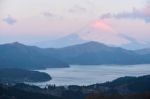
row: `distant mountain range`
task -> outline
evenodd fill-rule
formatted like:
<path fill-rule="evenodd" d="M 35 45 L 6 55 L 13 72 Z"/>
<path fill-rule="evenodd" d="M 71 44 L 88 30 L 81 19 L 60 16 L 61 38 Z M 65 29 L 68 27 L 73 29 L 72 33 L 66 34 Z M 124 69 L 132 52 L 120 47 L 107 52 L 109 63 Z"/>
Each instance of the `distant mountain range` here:
<path fill-rule="evenodd" d="M 51 39 L 41 41 L 33 43 L 28 43 L 28 44 L 36 46 L 42 48 L 60 48 L 74 45 L 86 43 L 91 41 L 95 41 L 105 44 L 105 43 L 108 44 L 108 43 L 104 42 L 104 41 L 102 42 L 98 40 L 92 40 L 94 39 L 90 40 L 82 37 L 82 36 L 90 33 L 91 35 L 95 33 L 96 31 L 99 32 L 100 32 L 99 29 L 97 30 L 94 29 L 93 31 L 93 28 L 85 28 L 83 29 L 82 29 L 76 33 L 73 33 L 62 37 Z M 150 46 L 150 44 L 148 43 L 140 44 L 142 43 L 140 43 L 135 39 L 131 37 L 124 34 L 120 34 L 119 36 L 129 41 L 129 43 L 124 44 L 120 45 L 120 47 L 125 49 L 132 50 L 140 49 L 149 48 Z M 109 45 L 112 45 L 117 46 L 114 44 L 110 44 L 110 42 Z"/>
<path fill-rule="evenodd" d="M 64 37 L 59 38 L 54 40 L 50 40 L 34 43 L 33 45 L 43 48 L 51 48 L 49 47 L 54 48 L 60 48 L 69 46 L 79 44 L 88 42 L 88 41 L 81 39 L 78 34 L 71 34 L 69 35 L 68 35 Z"/>
<path fill-rule="evenodd" d="M 144 54 L 140 54 L 141 51 L 133 51 L 124 49 L 117 47 L 112 47 L 105 45 L 101 43 L 93 42 L 89 42 L 82 44 L 74 45 L 66 47 L 60 48 L 40 48 L 33 46 L 28 46 L 15 42 L 16 43 L 6 44 L 0 45 L 0 67 L 5 67 L 5 68 L 9 67 L 25 68 L 30 69 L 47 68 L 58 67 L 56 68 L 64 67 L 68 67 L 68 66 L 73 64 L 88 65 L 92 65 L 111 64 L 123 65 L 136 64 L 149 64 L 150 62 L 150 54 L 148 53 Z"/>

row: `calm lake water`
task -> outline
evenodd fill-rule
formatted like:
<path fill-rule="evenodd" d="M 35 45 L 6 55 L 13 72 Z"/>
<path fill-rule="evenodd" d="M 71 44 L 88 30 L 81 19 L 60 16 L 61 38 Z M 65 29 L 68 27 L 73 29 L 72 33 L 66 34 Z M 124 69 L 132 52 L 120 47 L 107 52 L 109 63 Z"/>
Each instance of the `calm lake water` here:
<path fill-rule="evenodd" d="M 50 68 L 43 70 L 38 70 L 38 71 L 47 73 L 51 75 L 52 79 L 51 81 L 39 83 L 33 83 L 36 85 L 40 86 L 44 86 L 48 84 L 54 84 L 59 86 L 60 85 L 88 85 L 98 83 L 102 83 L 107 81 L 111 81 L 119 77 L 130 76 L 139 76 L 146 75 L 150 74 L 150 64 L 148 65 L 127 65 L 119 66 L 113 65 L 109 66 L 103 65 L 91 65 L 87 66 L 79 65 L 73 65 L 69 68 Z"/>

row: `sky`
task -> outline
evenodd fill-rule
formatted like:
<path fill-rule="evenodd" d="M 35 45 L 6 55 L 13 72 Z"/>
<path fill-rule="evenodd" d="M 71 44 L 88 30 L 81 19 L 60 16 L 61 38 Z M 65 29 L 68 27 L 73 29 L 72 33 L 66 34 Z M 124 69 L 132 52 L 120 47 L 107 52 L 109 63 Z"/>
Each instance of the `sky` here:
<path fill-rule="evenodd" d="M 110 45 L 124 47 L 130 49 L 143 48 L 150 47 L 150 0 L 0 0 L 0 44 L 18 41 L 22 43 L 29 44 L 42 41 L 53 40 L 61 38 L 71 34 L 77 34 L 80 39 L 91 41 L 95 41 L 103 43 Z"/>

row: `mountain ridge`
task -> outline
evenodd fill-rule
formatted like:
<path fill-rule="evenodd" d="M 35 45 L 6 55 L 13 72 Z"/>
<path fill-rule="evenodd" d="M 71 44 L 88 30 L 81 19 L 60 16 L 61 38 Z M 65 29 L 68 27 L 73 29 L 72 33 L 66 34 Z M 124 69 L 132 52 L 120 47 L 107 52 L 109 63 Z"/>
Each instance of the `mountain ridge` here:
<path fill-rule="evenodd" d="M 150 48 L 145 48 L 143 49 L 135 50 L 135 52 L 142 55 L 149 54 L 150 54 Z"/>
<path fill-rule="evenodd" d="M 51 50 L 55 56 L 57 56 L 62 60 L 70 64 L 83 65 L 93 65 L 110 64 L 139 64 L 141 59 L 142 59 L 141 55 L 139 55 L 133 51 L 128 50 L 118 47 L 111 47 L 101 43 L 95 42 L 91 41 L 93 42 L 83 43 L 85 44 L 80 44 L 72 46 L 62 48 L 58 49 L 54 49 L 56 50 L 54 51 Z"/>
<path fill-rule="evenodd" d="M 23 68 L 36 69 L 40 68 L 57 67 L 68 67 L 69 65 L 67 63 L 63 62 L 60 60 L 55 58 L 48 53 L 50 52 L 48 52 L 44 49 L 39 48 L 34 46 L 27 46 L 23 44 L 19 43 L 15 43 L 17 42 L 13 43 L 12 43 L 0 45 L 0 67 L 4 67 L 9 68 L 14 67 L 19 68 Z"/>
<path fill-rule="evenodd" d="M 0 45 L 0 67 L 7 67 L 28 68 L 32 69 L 45 68 L 52 68 L 50 67 L 56 68 L 65 67 L 69 67 L 69 65 L 107 65 L 111 64 L 121 65 L 125 65 L 144 64 L 149 64 L 150 62 L 150 56 L 149 54 L 143 55 L 141 55 L 132 50 L 128 50 L 118 47 L 114 47 L 108 46 L 104 44 L 92 41 L 90 42 L 84 43 L 61 48 L 41 48 L 34 46 L 29 46 L 22 44 L 18 42 L 11 43 L 7 44 Z"/>

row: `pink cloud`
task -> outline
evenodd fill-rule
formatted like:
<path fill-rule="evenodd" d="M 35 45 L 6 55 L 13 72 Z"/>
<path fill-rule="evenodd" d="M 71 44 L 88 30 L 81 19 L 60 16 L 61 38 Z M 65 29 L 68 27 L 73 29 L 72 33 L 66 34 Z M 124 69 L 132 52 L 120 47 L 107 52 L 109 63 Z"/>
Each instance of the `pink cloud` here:
<path fill-rule="evenodd" d="M 119 34 L 120 33 L 116 31 L 114 27 L 113 29 L 113 26 L 109 25 L 110 24 L 102 20 L 97 20 L 93 22 L 86 27 L 87 28 L 83 30 L 79 33 L 80 37 L 81 38 L 85 40 L 88 40 L 95 41 L 111 45 L 118 45 L 116 46 L 128 43 L 128 40 L 127 39 L 120 36 Z"/>
<path fill-rule="evenodd" d="M 95 29 L 103 30 L 111 32 L 113 32 L 113 28 L 110 26 L 105 22 L 101 20 L 98 20 L 94 22 L 91 24 L 92 29 L 93 28 L 97 28 Z"/>
<path fill-rule="evenodd" d="M 150 5 L 146 6 L 143 10 L 143 14 L 148 17 L 150 17 Z"/>

